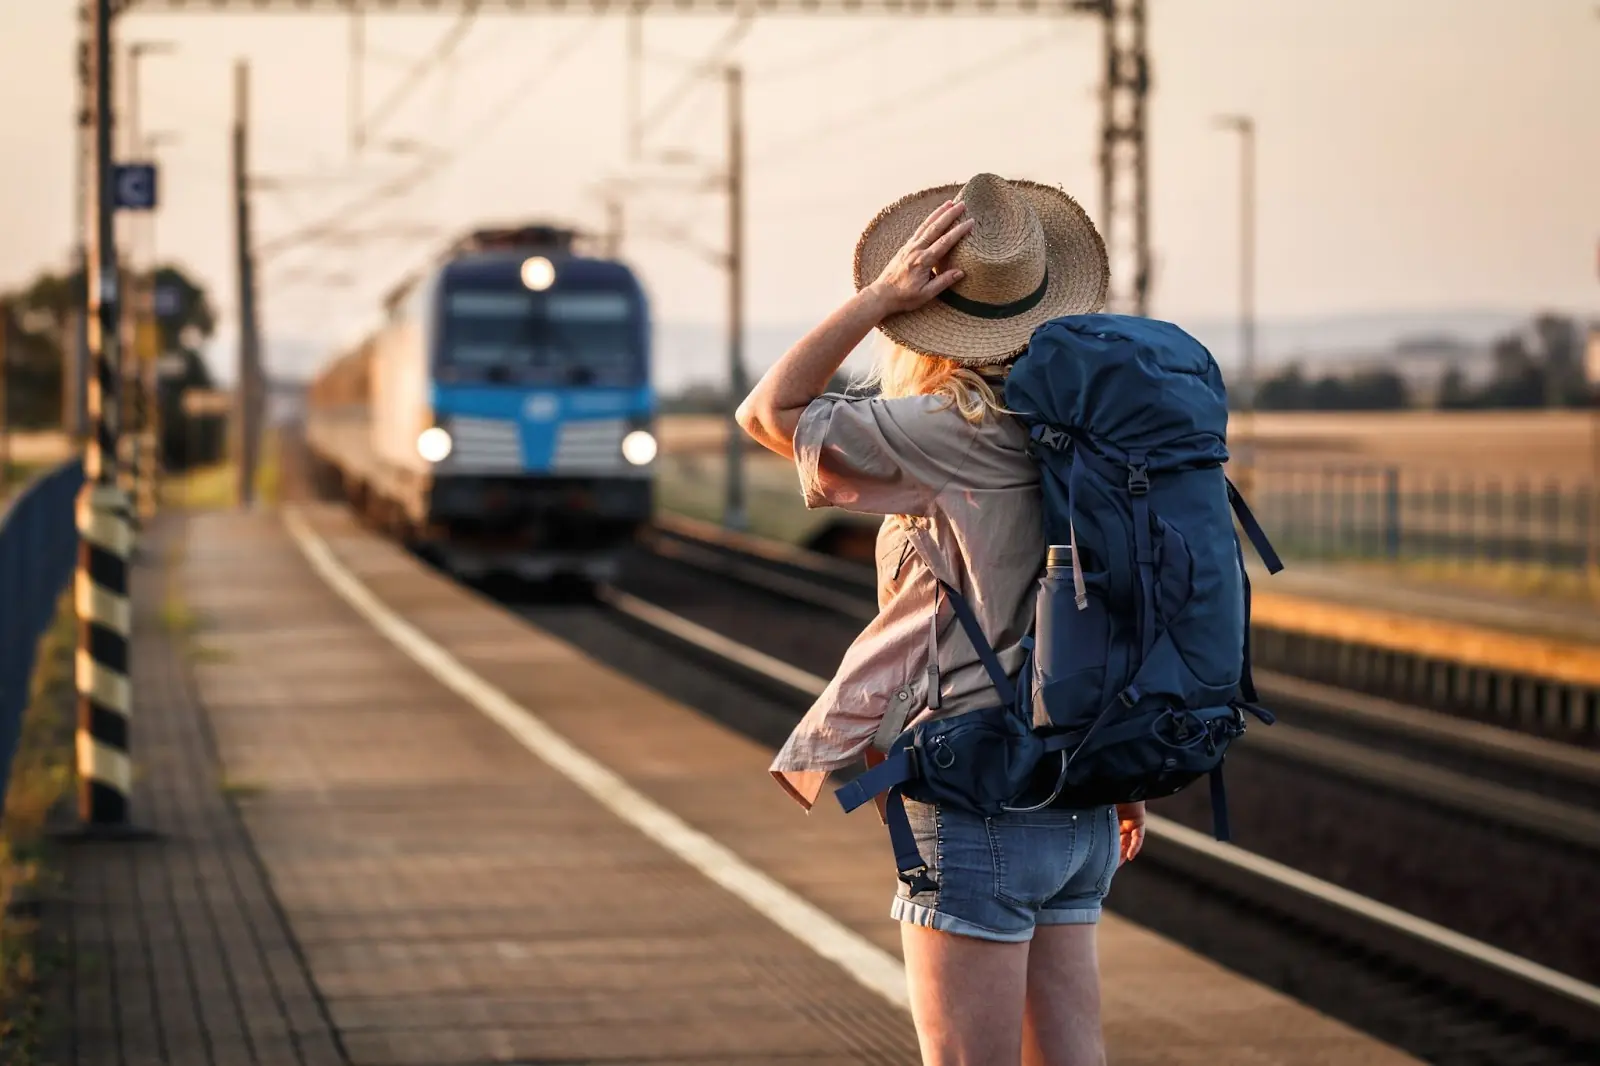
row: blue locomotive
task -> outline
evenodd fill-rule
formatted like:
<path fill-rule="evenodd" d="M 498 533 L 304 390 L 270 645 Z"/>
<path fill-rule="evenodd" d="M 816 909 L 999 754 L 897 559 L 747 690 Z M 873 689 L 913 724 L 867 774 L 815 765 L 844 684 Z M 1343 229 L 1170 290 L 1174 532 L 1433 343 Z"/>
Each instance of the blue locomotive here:
<path fill-rule="evenodd" d="M 319 475 L 375 524 L 466 577 L 507 573 L 533 580 L 564 576 L 606 581 L 614 575 L 622 550 L 652 515 L 655 456 L 648 300 L 635 274 L 619 260 L 579 254 L 579 235 L 566 228 L 537 225 L 472 233 L 455 244 L 436 265 L 390 294 L 383 327 L 319 374 L 309 390 L 306 440 Z"/>

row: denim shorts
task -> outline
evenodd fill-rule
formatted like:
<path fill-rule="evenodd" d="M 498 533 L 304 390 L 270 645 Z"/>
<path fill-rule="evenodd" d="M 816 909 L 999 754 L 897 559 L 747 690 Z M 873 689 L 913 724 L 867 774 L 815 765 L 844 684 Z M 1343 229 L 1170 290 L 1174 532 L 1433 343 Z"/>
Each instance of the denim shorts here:
<path fill-rule="evenodd" d="M 955 934 L 1006 942 L 1028 941 L 1039 924 L 1089 924 L 1097 922 L 1119 860 L 1119 830 L 1114 806 L 1077 810 L 1049 808 L 1028 814 L 1013 813 L 987 818 L 953 806 L 904 801 L 919 850 L 937 887 L 911 898 L 902 882 L 890 912 L 895 919 Z"/>

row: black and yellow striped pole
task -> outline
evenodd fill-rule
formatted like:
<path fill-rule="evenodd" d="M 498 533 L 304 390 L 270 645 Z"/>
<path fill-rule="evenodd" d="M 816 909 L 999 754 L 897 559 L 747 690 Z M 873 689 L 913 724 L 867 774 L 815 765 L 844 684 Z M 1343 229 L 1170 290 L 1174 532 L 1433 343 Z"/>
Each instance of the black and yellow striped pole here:
<path fill-rule="evenodd" d="M 76 744 L 80 817 L 87 832 L 127 829 L 132 775 L 129 740 L 133 696 L 130 675 L 131 602 L 129 595 L 129 559 L 132 538 L 127 499 L 117 482 L 119 424 L 120 316 L 119 274 L 114 241 L 110 102 L 111 26 L 110 0 L 95 0 L 92 43 L 94 135 L 90 212 L 94 253 L 89 257 L 87 278 L 90 372 L 87 395 L 90 431 L 85 452 L 85 485 L 76 505 L 80 544 L 74 594 L 79 626 L 75 671 L 79 699 Z"/>

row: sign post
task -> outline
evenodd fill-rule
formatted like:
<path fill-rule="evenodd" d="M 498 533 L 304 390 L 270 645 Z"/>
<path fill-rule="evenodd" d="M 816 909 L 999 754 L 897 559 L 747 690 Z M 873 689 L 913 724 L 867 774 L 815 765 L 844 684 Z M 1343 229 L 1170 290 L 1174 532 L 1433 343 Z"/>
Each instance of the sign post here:
<path fill-rule="evenodd" d="M 137 162 L 113 165 L 113 194 L 114 208 L 118 210 L 153 211 L 158 204 L 157 187 L 157 169 L 154 163 Z"/>
<path fill-rule="evenodd" d="M 154 289 L 153 310 L 156 317 L 163 320 L 176 318 L 182 310 L 182 293 L 176 284 L 157 282 Z"/>

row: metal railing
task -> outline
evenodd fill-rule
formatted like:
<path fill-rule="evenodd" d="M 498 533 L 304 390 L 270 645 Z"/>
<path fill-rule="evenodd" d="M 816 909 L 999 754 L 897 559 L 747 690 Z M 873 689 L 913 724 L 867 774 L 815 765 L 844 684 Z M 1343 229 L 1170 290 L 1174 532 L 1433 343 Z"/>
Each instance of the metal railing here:
<path fill-rule="evenodd" d="M 1278 548 L 1287 556 L 1314 559 L 1427 560 L 1472 565 L 1512 564 L 1575 572 L 1596 565 L 1594 523 L 1600 521 L 1593 489 L 1587 485 L 1528 478 L 1435 474 L 1393 466 L 1271 463 L 1256 468 L 1250 499 Z"/>
<path fill-rule="evenodd" d="M 29 702 L 32 674 L 39 642 L 54 617 L 60 596 L 74 573 L 78 544 L 74 505 L 84 479 L 81 460 L 74 459 L 31 481 L 0 513 L 0 816 L 25 712 Z"/>

